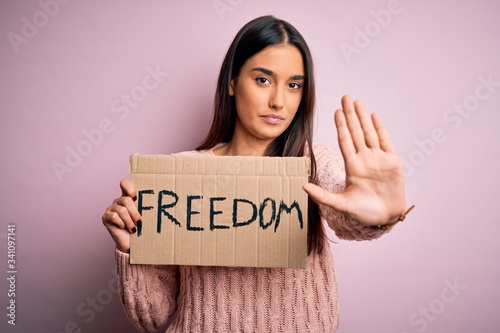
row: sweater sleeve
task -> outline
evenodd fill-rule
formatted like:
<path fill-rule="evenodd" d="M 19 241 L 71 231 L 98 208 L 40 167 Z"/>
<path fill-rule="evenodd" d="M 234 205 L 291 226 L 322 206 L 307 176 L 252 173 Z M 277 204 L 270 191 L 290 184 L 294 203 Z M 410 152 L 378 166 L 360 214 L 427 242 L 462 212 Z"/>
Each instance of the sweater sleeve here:
<path fill-rule="evenodd" d="M 177 308 L 177 298 L 179 294 L 179 281 L 180 275 L 178 266 L 158 265 L 131 265 L 129 262 L 129 254 L 120 251 L 115 248 L 116 271 L 121 300 L 127 315 L 131 321 L 140 332 L 155 332 L 158 327 L 162 327 L 167 322 L 168 318 L 174 314 Z"/>
<path fill-rule="evenodd" d="M 333 148 L 328 146 L 316 146 L 314 150 L 317 166 L 317 185 L 330 192 L 334 193 L 338 193 L 344 190 L 345 186 L 346 173 L 343 158 L 339 150 Z M 378 229 L 373 229 L 351 218 L 346 214 L 341 213 L 334 209 L 325 205 L 320 205 L 320 212 L 322 219 L 326 220 L 329 226 L 339 238 L 349 240 L 368 240 L 377 238 L 388 231 Z"/>

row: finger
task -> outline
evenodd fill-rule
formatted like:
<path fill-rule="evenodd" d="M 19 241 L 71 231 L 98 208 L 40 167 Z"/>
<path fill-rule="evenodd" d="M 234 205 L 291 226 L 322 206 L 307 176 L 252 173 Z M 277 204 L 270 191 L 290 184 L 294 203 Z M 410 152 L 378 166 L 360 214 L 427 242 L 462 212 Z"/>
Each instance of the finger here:
<path fill-rule="evenodd" d="M 346 203 L 344 198 L 341 194 L 331 193 L 312 183 L 308 183 L 303 185 L 303 189 L 308 193 L 312 200 L 313 200 L 319 204 L 322 204 L 330 207 L 340 212 L 345 213 L 346 211 Z"/>
<path fill-rule="evenodd" d="M 138 211 L 133 199 L 131 197 L 127 196 L 123 196 L 114 201 L 119 205 L 125 207 L 127 210 L 129 215 L 134 223 L 137 224 L 138 221 L 141 221 L 142 218 Z"/>
<path fill-rule="evenodd" d="M 338 108 L 335 113 L 335 121 L 337 129 L 338 139 L 340 148 L 345 161 L 346 160 L 353 155 L 355 155 L 356 151 L 346 122 L 344 111 Z"/>
<path fill-rule="evenodd" d="M 364 136 L 364 140 L 366 144 L 369 148 L 379 148 L 379 138 L 371 118 L 368 115 L 366 111 L 362 102 L 360 101 L 356 101 L 352 104 L 354 104 L 355 110 L 361 125 L 363 132 Z"/>
<path fill-rule="evenodd" d="M 109 225 L 105 225 L 109 233 L 113 239 L 116 245 L 116 246 L 121 252 L 128 253 L 130 249 L 130 238 L 131 234 L 125 229 L 122 229 L 113 224 Z M 104 216 L 103 219 L 104 221 Z"/>
<path fill-rule="evenodd" d="M 128 196 L 132 198 L 134 200 L 136 199 L 137 193 L 135 186 L 130 180 L 126 179 L 122 179 L 120 182 L 120 186 L 122 193 L 123 196 Z"/>
<path fill-rule="evenodd" d="M 378 115 L 378 114 L 373 113 L 375 114 L 372 114 L 372 121 L 377 133 L 380 146 L 380 148 L 386 152 L 393 153 L 395 153 L 393 146 L 387 131 L 382 121 Z"/>
<path fill-rule="evenodd" d="M 122 229 L 127 229 L 129 232 L 134 233 L 136 232 L 136 225 L 132 219 L 126 207 L 119 205 L 116 203 L 111 206 L 108 209 L 109 214 L 110 218 L 110 222 L 111 222 Z"/>
<path fill-rule="evenodd" d="M 125 228 L 125 224 L 121 218 L 120 217 L 118 213 L 110 211 L 106 211 L 103 215 L 102 217 L 102 221 L 104 225 L 108 230 L 110 233 L 123 232 L 130 234 L 130 232 Z"/>
<path fill-rule="evenodd" d="M 354 105 L 349 95 L 342 96 L 342 107 L 345 115 L 347 126 L 349 130 L 356 151 L 362 150 L 362 149 L 366 148 L 366 144 L 362 128 L 357 114 L 356 114 Z"/>
<path fill-rule="evenodd" d="M 102 217 L 102 221 L 105 227 L 109 229 L 113 229 L 117 228 L 123 230 L 125 229 L 125 224 L 123 220 L 122 220 L 117 212 L 112 211 L 108 209 L 103 215 Z"/>

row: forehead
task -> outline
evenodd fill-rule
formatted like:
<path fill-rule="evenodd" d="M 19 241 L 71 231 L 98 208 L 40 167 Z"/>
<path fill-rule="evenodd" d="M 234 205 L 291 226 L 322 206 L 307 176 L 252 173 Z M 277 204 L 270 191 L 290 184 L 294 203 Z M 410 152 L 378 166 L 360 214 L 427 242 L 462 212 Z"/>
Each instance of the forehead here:
<path fill-rule="evenodd" d="M 298 48 L 289 44 L 282 44 L 278 45 L 269 46 L 248 59 L 243 68 L 247 70 L 257 67 L 263 67 L 271 70 L 279 76 L 304 75 L 305 71 L 303 59 L 301 54 Z"/>

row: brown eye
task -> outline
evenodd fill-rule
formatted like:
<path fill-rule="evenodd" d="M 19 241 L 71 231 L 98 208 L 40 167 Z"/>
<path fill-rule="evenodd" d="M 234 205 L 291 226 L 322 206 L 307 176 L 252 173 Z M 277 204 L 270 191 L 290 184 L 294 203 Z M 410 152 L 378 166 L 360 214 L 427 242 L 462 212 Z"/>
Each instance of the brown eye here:
<path fill-rule="evenodd" d="M 295 82 L 293 82 L 289 84 L 289 87 L 293 90 L 299 90 L 301 87 L 301 85 Z"/>
<path fill-rule="evenodd" d="M 270 83 L 270 82 L 267 78 L 263 77 L 259 77 L 257 78 L 256 79 L 257 83 L 261 85 L 266 85 Z"/>

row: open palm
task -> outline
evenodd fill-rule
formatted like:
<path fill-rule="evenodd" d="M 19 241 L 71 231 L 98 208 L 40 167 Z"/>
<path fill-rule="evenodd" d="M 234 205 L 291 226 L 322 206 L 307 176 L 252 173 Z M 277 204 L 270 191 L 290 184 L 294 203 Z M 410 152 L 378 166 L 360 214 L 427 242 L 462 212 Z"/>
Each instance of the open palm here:
<path fill-rule="evenodd" d="M 353 102 L 349 96 L 343 96 L 342 101 L 342 109 L 335 111 L 335 120 L 340 148 L 345 161 L 346 177 L 346 186 L 343 192 L 337 194 L 328 192 L 313 184 L 307 184 L 303 187 L 315 201 L 333 208 L 366 225 L 376 225 L 396 222 L 398 218 L 404 211 L 406 206 L 405 199 L 404 179 L 401 161 L 395 153 L 387 132 L 380 118 L 374 113 L 370 118 L 360 101 Z"/>

